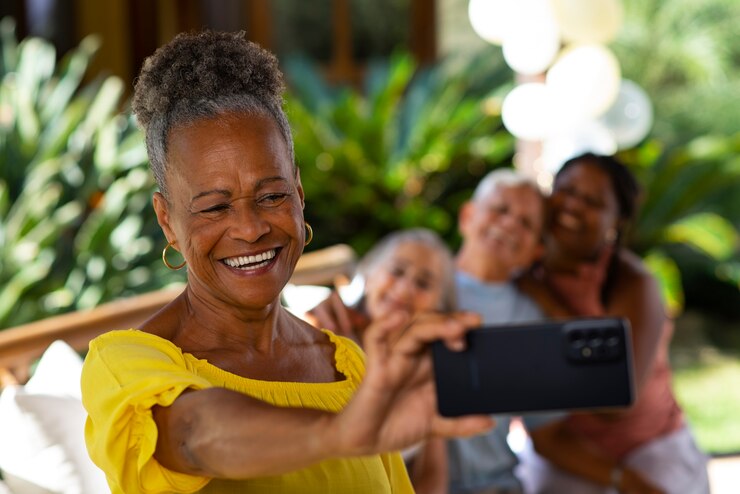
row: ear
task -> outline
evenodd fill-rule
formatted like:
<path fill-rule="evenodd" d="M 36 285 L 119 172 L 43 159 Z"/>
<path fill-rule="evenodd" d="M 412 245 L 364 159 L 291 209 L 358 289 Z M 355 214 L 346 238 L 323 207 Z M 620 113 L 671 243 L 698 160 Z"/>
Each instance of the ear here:
<path fill-rule="evenodd" d="M 176 241 L 176 237 L 170 223 L 169 206 L 166 198 L 159 192 L 155 192 L 153 196 L 153 205 L 158 223 L 162 229 L 168 242 L 172 242 Z"/>
<path fill-rule="evenodd" d="M 466 201 L 461 207 L 458 214 L 458 230 L 460 234 L 464 237 L 467 227 L 474 212 L 474 204 L 470 201 Z"/>
<path fill-rule="evenodd" d="M 296 171 L 295 175 L 296 185 L 297 191 L 299 195 L 301 203 L 301 208 L 304 209 L 305 207 L 305 197 L 300 176 L 300 169 L 296 164 L 295 169 Z"/>

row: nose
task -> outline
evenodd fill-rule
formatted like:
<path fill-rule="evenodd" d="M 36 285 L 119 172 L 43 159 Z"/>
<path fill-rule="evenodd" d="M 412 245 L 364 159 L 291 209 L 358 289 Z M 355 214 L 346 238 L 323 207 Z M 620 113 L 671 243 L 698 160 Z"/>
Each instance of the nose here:
<path fill-rule="evenodd" d="M 563 198 L 562 203 L 565 209 L 580 209 L 584 207 L 586 203 L 584 195 L 574 192 L 569 194 L 564 194 Z"/>
<path fill-rule="evenodd" d="M 407 303 L 413 300 L 416 289 L 416 286 L 413 280 L 407 276 L 403 276 L 396 279 L 392 287 L 393 294 L 397 300 Z"/>
<path fill-rule="evenodd" d="M 237 213 L 227 220 L 232 223 L 228 226 L 228 235 L 235 240 L 244 240 L 252 244 L 271 231 L 271 227 L 270 223 L 261 213 L 258 208 L 245 206 L 243 206 L 237 209 Z"/>
<path fill-rule="evenodd" d="M 503 215 L 500 219 L 500 223 L 506 232 L 513 232 L 517 230 L 521 227 L 521 223 L 519 219 L 515 214 L 510 213 Z"/>

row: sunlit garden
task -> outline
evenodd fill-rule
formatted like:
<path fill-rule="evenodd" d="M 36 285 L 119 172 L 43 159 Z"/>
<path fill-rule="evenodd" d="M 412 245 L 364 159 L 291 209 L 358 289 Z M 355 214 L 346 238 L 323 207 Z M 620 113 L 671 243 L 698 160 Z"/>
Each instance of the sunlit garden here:
<path fill-rule="evenodd" d="M 740 453 L 740 234 L 740 45 L 737 41 L 740 5 L 736 0 L 624 0 L 623 18 L 612 40 L 603 42 L 618 63 L 620 80 L 634 84 L 633 99 L 648 98 L 649 119 L 643 135 L 626 137 L 612 149 L 635 171 L 646 193 L 629 243 L 661 281 L 666 303 L 677 319 L 672 358 L 676 391 L 703 448 L 712 454 Z M 160 258 L 164 239 L 151 209 L 154 184 L 148 172 L 145 144 L 128 111 L 128 81 L 88 70 L 102 39 L 90 35 L 68 53 L 57 53 L 52 43 L 37 37 L 18 38 L 14 19 L 4 18 L 0 26 L 0 328 L 9 328 L 55 315 L 89 308 L 115 299 L 156 290 L 181 281 L 181 275 L 165 269 Z M 506 116 L 507 98 L 520 85 L 500 43 L 481 43 L 468 52 L 442 58 L 434 65 L 423 65 L 402 48 L 367 64 L 360 86 L 338 85 L 329 81 L 315 60 L 298 55 L 281 60 L 289 89 L 286 107 L 294 131 L 296 156 L 308 201 L 305 213 L 316 234 L 312 250 L 346 242 L 360 255 L 384 234 L 403 227 L 424 226 L 436 231 L 454 248 L 460 243 L 455 214 L 483 175 L 494 168 L 514 166 L 522 139 L 546 141 L 544 134 L 516 135 L 518 115 Z M 590 134 L 579 136 L 572 146 L 603 145 Z M 553 161 L 568 151 L 551 147 Z M 573 108 L 559 108 L 562 121 Z"/>

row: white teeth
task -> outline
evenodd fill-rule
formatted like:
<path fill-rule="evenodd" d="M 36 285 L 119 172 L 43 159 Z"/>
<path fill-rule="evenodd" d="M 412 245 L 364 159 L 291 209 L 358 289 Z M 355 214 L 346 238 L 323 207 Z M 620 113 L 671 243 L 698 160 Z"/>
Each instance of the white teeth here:
<path fill-rule="evenodd" d="M 575 230 L 579 228 L 581 222 L 577 218 L 570 214 L 565 213 L 561 213 L 558 217 L 558 223 L 567 228 Z"/>
<path fill-rule="evenodd" d="M 253 269 L 265 265 L 267 261 L 275 257 L 276 253 L 275 249 L 272 249 L 256 255 L 245 256 L 241 256 L 224 259 L 223 262 L 232 267 L 243 269 Z M 260 265 L 254 266 L 255 263 L 259 263 Z"/>

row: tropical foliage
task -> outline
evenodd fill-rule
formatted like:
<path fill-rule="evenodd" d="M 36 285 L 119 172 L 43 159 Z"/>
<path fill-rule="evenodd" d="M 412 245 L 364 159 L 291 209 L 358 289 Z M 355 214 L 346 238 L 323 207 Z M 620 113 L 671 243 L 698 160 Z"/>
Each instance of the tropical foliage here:
<path fill-rule="evenodd" d="M 1 53 L 0 72 L 0 327 L 7 327 L 61 312 L 90 307 L 102 301 L 164 285 L 167 275 L 156 266 L 157 252 L 162 243 L 156 222 L 149 212 L 153 183 L 146 169 L 146 153 L 142 138 L 129 116 L 121 113 L 123 82 L 115 77 L 100 77 L 84 83 L 87 66 L 100 41 L 95 38 L 87 38 L 57 64 L 54 47 L 43 39 L 29 38 L 17 43 L 12 20 L 5 18 L 0 23 Z"/>
<path fill-rule="evenodd" d="M 740 45 L 737 41 L 740 18 L 740 3 L 735 0 L 623 0 L 625 12 L 624 24 L 613 47 L 622 67 L 623 77 L 637 82 L 647 91 L 655 107 L 656 118 L 653 136 L 665 141 L 674 142 L 708 134 L 728 135 L 737 132 L 737 121 L 740 109 Z"/>
<path fill-rule="evenodd" d="M 740 225 L 740 198 L 737 193 L 740 189 L 740 133 L 733 136 L 698 137 L 683 145 L 671 148 L 651 140 L 639 148 L 623 154 L 624 161 L 630 163 L 644 188 L 644 201 L 631 238 L 631 247 L 646 258 L 648 264 L 663 283 L 665 297 L 670 308 L 677 313 L 684 305 L 684 286 L 687 280 L 697 277 L 697 270 L 704 271 L 721 284 L 714 289 L 733 291 L 740 296 L 740 239 L 736 225 Z M 737 310 L 728 306 L 726 310 Z"/>
<path fill-rule="evenodd" d="M 456 231 L 456 212 L 483 174 L 496 167 L 511 165 L 514 140 L 502 127 L 499 112 L 500 100 L 491 90 L 501 90 L 512 76 L 501 62 L 492 64 L 473 59 L 465 71 L 449 74 L 445 65 L 419 69 L 409 54 L 397 53 L 389 60 L 370 64 L 363 89 L 331 87 L 306 60 L 288 60 L 285 67 L 291 89 L 287 107 L 294 130 L 296 157 L 300 167 L 307 198 L 306 216 L 316 232 L 317 246 L 348 241 L 361 254 L 383 235 L 395 229 L 412 226 L 425 226 L 438 231 L 454 243 Z"/>
<path fill-rule="evenodd" d="M 85 74 L 99 41 L 89 37 L 59 62 L 51 44 L 33 37 L 17 43 L 10 19 L 0 22 L 0 327 L 6 327 L 167 285 L 182 276 L 165 270 L 158 257 L 164 240 L 152 213 L 150 199 L 154 186 L 148 172 L 144 142 L 123 102 L 123 83 L 115 78 Z M 283 60 L 289 87 L 286 105 L 294 132 L 296 155 L 307 196 L 306 215 L 316 234 L 312 249 L 347 241 L 361 254 L 381 236 L 395 229 L 423 225 L 438 231 L 453 248 L 457 247 L 456 212 L 482 176 L 495 167 L 511 166 L 515 142 L 500 124 L 500 103 L 514 81 L 500 54 L 487 51 L 463 63 L 419 67 L 408 53 L 397 52 L 389 59 L 368 64 L 363 88 L 331 86 L 317 67 L 302 59 Z M 647 27 L 654 26 L 667 40 L 671 15 L 684 18 L 669 2 L 627 0 L 626 34 L 615 45 L 625 75 L 647 89 L 656 106 L 656 129 L 649 141 L 621 155 L 635 170 L 647 193 L 630 243 L 661 279 L 673 310 L 704 295 L 703 303 L 730 299 L 719 310 L 739 310 L 740 260 L 737 229 L 740 224 L 740 138 L 732 124 L 740 113 L 733 105 L 733 85 L 716 74 L 737 74 L 737 46 L 701 52 L 722 55 L 722 69 L 689 51 L 683 58 L 656 41 Z M 698 94 L 718 117 L 704 132 L 702 116 L 693 122 L 687 101 Z M 713 0 L 713 16 L 728 17 L 732 12 L 732 0 Z M 695 14 L 698 22 L 711 17 L 708 13 Z M 656 62 L 672 53 L 671 63 Z M 693 8 L 695 0 L 678 2 Z M 705 293 L 727 293 L 726 299 Z"/>
<path fill-rule="evenodd" d="M 633 164 L 646 190 L 646 199 L 634 238 L 634 247 L 643 254 L 664 283 L 668 300 L 675 309 L 683 303 L 682 284 L 689 304 L 695 304 L 729 316 L 740 316 L 740 248 L 737 241 L 740 224 L 740 163 L 737 158 L 740 139 L 737 125 L 740 109 L 740 46 L 737 42 L 737 23 L 740 18 L 740 3 L 734 0 L 624 0 L 625 22 L 614 45 L 625 78 L 633 80 L 646 89 L 655 107 L 655 123 L 650 140 L 638 149 L 625 153 L 626 161 Z"/>

